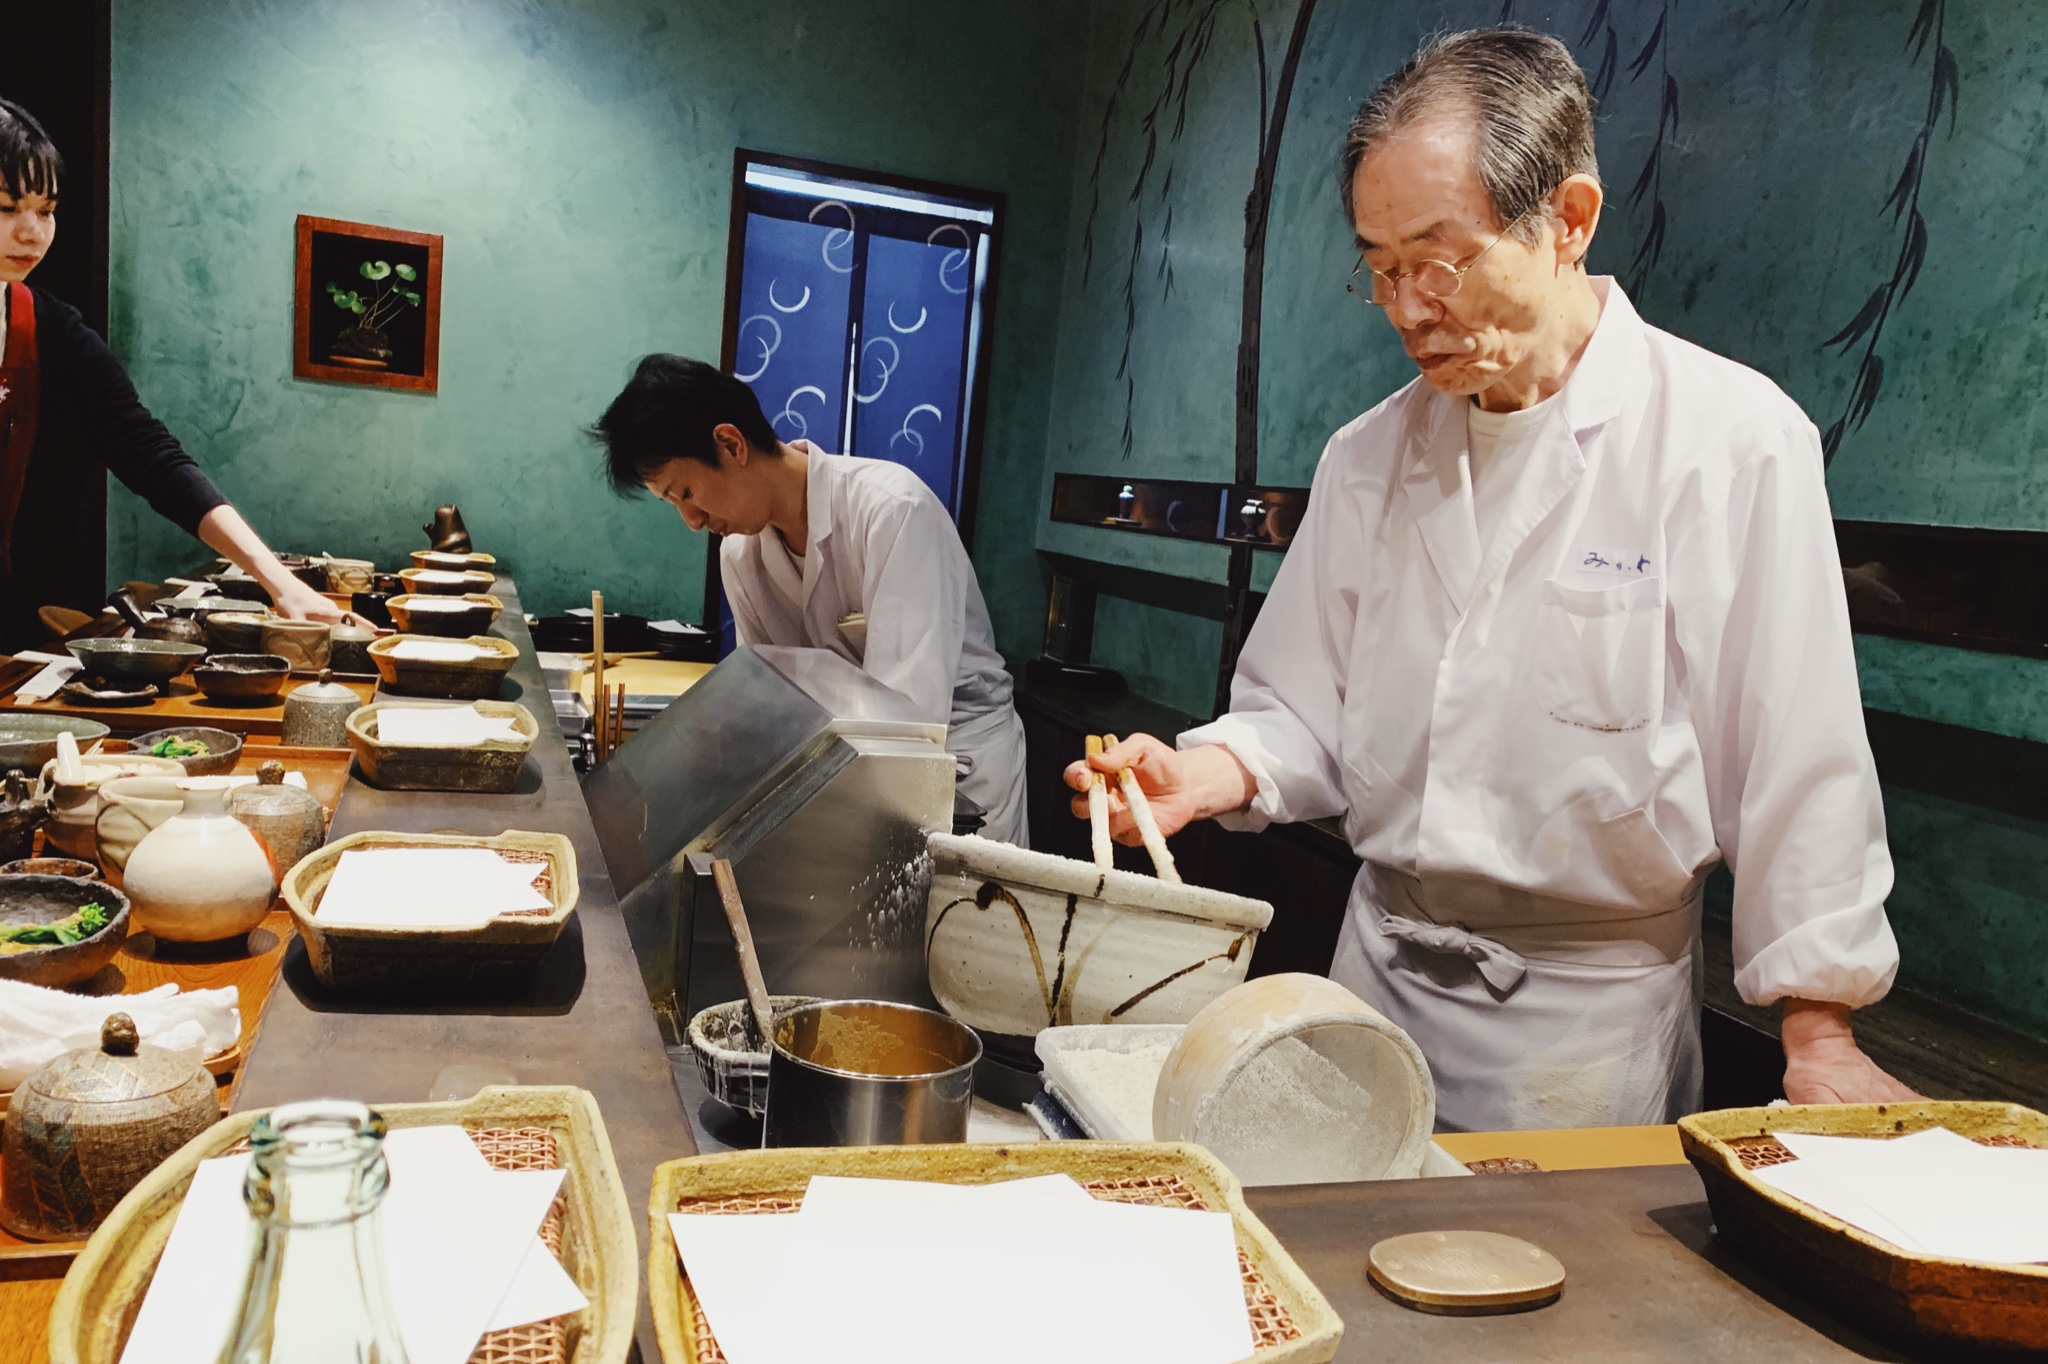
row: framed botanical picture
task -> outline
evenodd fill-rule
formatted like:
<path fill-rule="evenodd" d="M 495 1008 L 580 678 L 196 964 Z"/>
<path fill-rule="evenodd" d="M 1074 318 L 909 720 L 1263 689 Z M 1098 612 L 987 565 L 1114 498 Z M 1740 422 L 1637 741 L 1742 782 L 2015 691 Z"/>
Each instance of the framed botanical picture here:
<path fill-rule="evenodd" d="M 293 373 L 296 377 L 431 392 L 437 391 L 442 259 L 442 236 L 302 215 L 297 218 L 296 271 Z"/>

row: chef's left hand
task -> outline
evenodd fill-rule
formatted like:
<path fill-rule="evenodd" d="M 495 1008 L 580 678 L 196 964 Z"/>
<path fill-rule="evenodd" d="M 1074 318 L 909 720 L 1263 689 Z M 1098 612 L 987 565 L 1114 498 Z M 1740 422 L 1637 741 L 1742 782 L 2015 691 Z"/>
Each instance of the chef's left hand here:
<path fill-rule="evenodd" d="M 317 621 L 332 624 L 344 623 L 348 618 L 348 612 L 304 583 L 294 579 L 275 594 L 273 609 L 276 614 L 292 620 Z"/>
<path fill-rule="evenodd" d="M 1925 1098 L 1877 1066 L 1855 1043 L 1847 1006 L 1829 1002 L 1789 999 L 1785 1000 L 1781 1035 L 1787 1063 L 1784 1081 L 1785 1096 L 1792 1104 L 1885 1103 Z"/>

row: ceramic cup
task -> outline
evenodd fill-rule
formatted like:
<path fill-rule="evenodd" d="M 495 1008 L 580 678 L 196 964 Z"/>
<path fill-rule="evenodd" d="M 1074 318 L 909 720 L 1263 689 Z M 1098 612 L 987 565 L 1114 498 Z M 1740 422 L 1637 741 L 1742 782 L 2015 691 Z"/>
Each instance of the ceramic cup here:
<path fill-rule="evenodd" d="M 99 807 L 95 825 L 98 860 L 112 870 L 122 870 L 138 842 L 181 810 L 184 801 L 177 776 L 169 775 L 124 777 L 103 782 L 99 788 Z"/>
<path fill-rule="evenodd" d="M 229 812 L 230 784 L 224 777 L 199 777 L 176 783 L 182 793 L 182 809 L 143 838 L 128 856 L 122 884 L 132 903 L 132 915 L 139 926 L 166 941 L 209 942 L 238 937 L 263 922 L 277 890 L 275 867 L 263 842 Z"/>
<path fill-rule="evenodd" d="M 376 667 L 367 650 L 377 637 L 373 631 L 354 625 L 336 625 L 331 628 L 330 666 L 337 672 L 352 674 L 368 674 L 376 672 Z"/>
<path fill-rule="evenodd" d="M 360 559 L 334 558 L 326 559 L 327 569 L 327 591 L 338 594 L 351 594 L 369 590 L 376 570 L 372 561 Z"/>
<path fill-rule="evenodd" d="M 208 613 L 204 621 L 207 646 L 212 653 L 244 654 L 265 652 L 262 643 L 263 630 L 267 620 L 265 613 L 254 611 L 217 611 Z"/>
<path fill-rule="evenodd" d="M 265 623 L 262 632 L 262 651 L 284 657 L 295 671 L 316 671 L 328 667 L 331 654 L 331 626 L 322 622 L 273 619 Z"/>
<path fill-rule="evenodd" d="M 52 818 L 45 828 L 46 848 L 53 854 L 90 861 L 98 855 L 96 825 L 101 806 L 100 789 L 106 782 L 129 776 L 164 774 L 174 779 L 185 772 L 177 760 L 140 754 L 122 755 L 116 762 L 84 762 L 85 779 L 76 783 L 59 780 L 54 759 L 44 765 L 40 781 L 52 798 Z"/>

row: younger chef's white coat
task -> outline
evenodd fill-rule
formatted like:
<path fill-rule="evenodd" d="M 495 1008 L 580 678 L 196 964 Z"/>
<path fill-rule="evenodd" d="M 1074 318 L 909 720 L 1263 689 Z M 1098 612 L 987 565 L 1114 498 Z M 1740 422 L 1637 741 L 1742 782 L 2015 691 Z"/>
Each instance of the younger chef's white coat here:
<path fill-rule="evenodd" d="M 776 532 L 726 537 L 721 544 L 720 570 L 741 643 L 827 648 L 911 700 L 922 718 L 950 725 L 948 746 L 960 767 L 959 789 L 988 813 L 983 836 L 1025 844 L 1024 731 L 1011 703 L 1012 682 L 998 651 L 972 564 L 943 505 L 911 470 L 891 462 L 826 454 L 807 441 L 795 442 L 809 459 L 806 487 L 809 545 L 798 562 Z M 865 641 L 840 626 L 856 613 L 866 615 Z"/>
<path fill-rule="evenodd" d="M 1795 997 L 1864 1006 L 1887 992 L 1899 958 L 1882 906 L 1892 882 L 1878 782 L 1867 742 L 1817 433 L 1799 408 L 1763 376 L 1643 323 L 1613 280 L 1596 279 L 1604 313 L 1483 551 L 1475 523 L 1463 398 L 1437 394 L 1419 379 L 1335 434 L 1316 471 L 1309 509 L 1240 658 L 1228 716 L 1181 736 L 1181 747 L 1223 742 L 1251 769 L 1259 794 L 1234 827 L 1338 815 L 1363 860 L 1331 974 L 1411 1032 L 1432 1064 L 1444 1125 L 1469 1130 L 1658 1123 L 1699 1106 L 1694 957 L 1701 881 L 1722 857 L 1734 871 L 1734 955 L 1739 993 L 1755 1005 Z"/>

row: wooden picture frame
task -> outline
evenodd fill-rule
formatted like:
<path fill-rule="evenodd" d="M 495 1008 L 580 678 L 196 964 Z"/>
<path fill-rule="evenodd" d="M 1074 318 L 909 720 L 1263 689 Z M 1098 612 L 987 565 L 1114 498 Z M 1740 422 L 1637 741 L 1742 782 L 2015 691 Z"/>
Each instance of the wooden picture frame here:
<path fill-rule="evenodd" d="M 429 393 L 437 392 L 443 238 L 439 235 L 299 214 L 296 225 L 293 374 L 296 378 L 376 386 Z M 336 305 L 335 293 L 345 278 L 355 293 L 374 290 L 373 298 L 396 293 L 388 314 L 388 328 L 367 329 L 348 321 L 350 310 Z M 362 264 L 387 265 L 398 273 L 358 279 Z M 400 282 L 406 268 L 414 271 L 416 288 L 406 289 Z M 362 300 L 374 310 L 357 317 L 376 317 L 371 299 Z M 354 331 L 353 340 L 340 341 L 340 333 Z"/>

